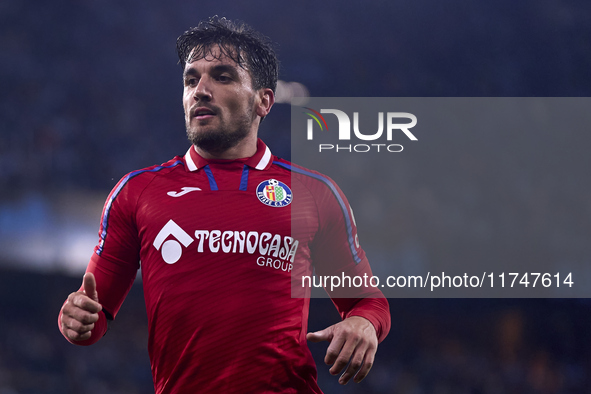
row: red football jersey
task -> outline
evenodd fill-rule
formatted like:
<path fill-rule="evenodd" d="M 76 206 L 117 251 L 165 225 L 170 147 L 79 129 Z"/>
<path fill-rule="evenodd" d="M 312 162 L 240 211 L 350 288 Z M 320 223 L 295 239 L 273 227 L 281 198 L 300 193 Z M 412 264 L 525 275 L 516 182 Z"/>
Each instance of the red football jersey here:
<path fill-rule="evenodd" d="M 260 139 L 256 154 L 249 158 L 234 160 L 204 160 L 192 146 L 184 157 L 177 157 L 166 163 L 129 173 L 116 186 L 107 199 L 101 219 L 100 238 L 87 270 L 96 276 L 98 296 L 105 312 L 115 317 L 133 282 L 140 263 L 149 325 L 149 350 L 156 393 L 322 393 L 316 382 L 316 368 L 306 342 L 309 300 L 309 289 L 296 298 L 291 294 L 302 274 L 344 272 L 351 275 L 372 274 L 357 238 L 356 229 L 347 200 L 338 187 L 327 177 L 275 157 Z M 332 299 L 343 318 L 355 315 L 366 317 L 375 325 L 380 342 L 389 330 L 390 319 L 387 302 L 376 288 L 356 299 Z M 106 332 L 103 313 L 90 340 L 77 344 L 92 344 Z"/>

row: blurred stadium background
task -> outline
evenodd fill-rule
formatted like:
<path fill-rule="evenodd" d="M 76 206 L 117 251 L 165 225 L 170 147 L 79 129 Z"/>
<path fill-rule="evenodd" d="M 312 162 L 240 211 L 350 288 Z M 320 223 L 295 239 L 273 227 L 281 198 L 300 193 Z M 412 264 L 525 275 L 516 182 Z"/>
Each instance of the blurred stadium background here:
<path fill-rule="evenodd" d="M 99 217 L 105 197 L 120 177 L 132 170 L 164 161 L 187 150 L 181 104 L 182 84 L 173 46 L 177 36 L 200 20 L 216 14 L 246 21 L 278 43 L 283 100 L 306 91 L 313 96 L 441 96 L 589 96 L 591 91 L 591 3 L 576 0 L 472 1 L 306 1 L 286 3 L 222 1 L 198 4 L 184 1 L 4 0 L 0 4 L 0 168 L 0 394 L 154 393 L 146 349 L 147 335 L 141 284 L 134 286 L 113 328 L 101 342 L 87 349 L 69 345 L 57 331 L 57 312 L 68 293 L 77 289 L 97 235 Z M 372 374 L 361 384 L 340 388 L 321 363 L 327 344 L 310 344 L 319 368 L 319 382 L 326 393 L 392 393 L 403 394 L 591 393 L 591 310 L 589 300 L 523 300 L 391 299 L 393 330 L 380 348 Z M 522 197 L 534 207 L 524 216 L 515 215 L 522 207 L 503 194 L 506 213 L 490 212 L 491 220 L 501 220 L 524 231 L 509 247 L 525 243 L 535 250 L 538 238 L 578 248 L 590 239 L 591 190 L 588 177 L 568 178 L 557 161 L 551 165 L 557 170 L 547 182 L 523 180 Z M 419 240 L 394 229 L 392 242 L 400 252 L 394 257 L 408 263 L 467 235 L 469 216 L 459 215 L 444 238 L 434 232 Z M 416 211 L 431 212 L 424 205 L 445 206 L 424 196 L 434 181 L 427 176 L 404 183 L 395 199 L 407 210 L 399 214 L 396 228 L 416 229 Z M 289 106 L 279 103 L 263 125 L 262 136 L 275 154 L 289 159 Z M 317 330 L 335 322 L 338 317 L 329 299 L 313 300 L 309 329 Z M 371 232 L 373 220 L 380 220 L 379 215 L 358 216 L 360 232 L 366 241 L 383 236 Z M 493 156 L 473 159 L 482 168 L 495 168 Z M 556 201 L 556 185 L 571 197 Z M 587 161 L 580 160 L 578 175 L 588 173 Z M 589 146 L 590 136 L 579 136 L 581 149 Z M 528 238 L 530 228 L 541 237 Z M 531 226 L 520 227 L 525 216 Z"/>

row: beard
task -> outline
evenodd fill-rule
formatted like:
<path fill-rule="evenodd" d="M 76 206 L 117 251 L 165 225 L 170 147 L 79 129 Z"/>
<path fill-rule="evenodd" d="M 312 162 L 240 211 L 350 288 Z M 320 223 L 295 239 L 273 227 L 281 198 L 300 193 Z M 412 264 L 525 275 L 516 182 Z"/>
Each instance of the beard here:
<path fill-rule="evenodd" d="M 218 129 L 212 129 L 207 127 L 203 130 L 197 130 L 191 127 L 189 123 L 186 124 L 186 128 L 188 140 L 194 145 L 204 151 L 213 154 L 220 154 L 237 145 L 250 133 L 251 119 L 246 115 L 236 121 L 231 130 L 228 125 L 222 124 Z"/>

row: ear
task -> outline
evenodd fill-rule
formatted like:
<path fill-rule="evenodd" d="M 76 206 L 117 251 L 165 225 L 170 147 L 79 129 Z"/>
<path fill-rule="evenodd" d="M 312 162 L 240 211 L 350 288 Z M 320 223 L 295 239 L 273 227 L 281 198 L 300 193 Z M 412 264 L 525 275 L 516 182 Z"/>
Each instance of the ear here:
<path fill-rule="evenodd" d="M 264 118 L 270 111 L 275 101 L 274 92 L 269 88 L 262 88 L 258 90 L 259 98 L 259 102 L 256 109 L 256 114 L 262 118 Z"/>

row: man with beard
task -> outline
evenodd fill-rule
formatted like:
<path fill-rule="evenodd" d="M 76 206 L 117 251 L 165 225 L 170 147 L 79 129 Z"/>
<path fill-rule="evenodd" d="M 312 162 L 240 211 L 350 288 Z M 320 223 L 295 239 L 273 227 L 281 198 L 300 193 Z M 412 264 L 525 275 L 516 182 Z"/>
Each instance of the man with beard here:
<path fill-rule="evenodd" d="M 102 214 L 98 243 L 91 258 L 80 290 L 70 294 L 59 313 L 59 328 L 69 342 L 87 346 L 99 341 L 116 315 L 133 282 L 141 261 L 143 285 L 149 324 L 149 350 L 156 393 L 322 393 L 316 382 L 316 368 L 305 340 L 330 342 L 325 359 L 332 374 L 343 373 L 338 382 L 345 384 L 352 378 L 359 383 L 369 372 L 379 343 L 388 334 L 390 323 L 388 303 L 376 288 L 359 288 L 356 298 L 332 298 L 344 320 L 323 330 L 307 334 L 309 288 L 299 297 L 292 297 L 293 278 L 319 273 L 341 273 L 351 276 L 371 275 L 369 264 L 357 240 L 356 228 L 346 198 L 330 178 L 275 157 L 257 136 L 259 125 L 273 105 L 278 73 L 277 59 L 267 39 L 247 26 L 235 24 L 225 19 L 213 18 L 186 32 L 176 42 L 183 73 L 183 101 L 187 134 L 192 145 L 184 156 L 178 156 L 166 163 L 132 172 L 121 179 L 108 197 Z M 294 196 L 291 189 L 296 182 L 304 192 Z"/>

